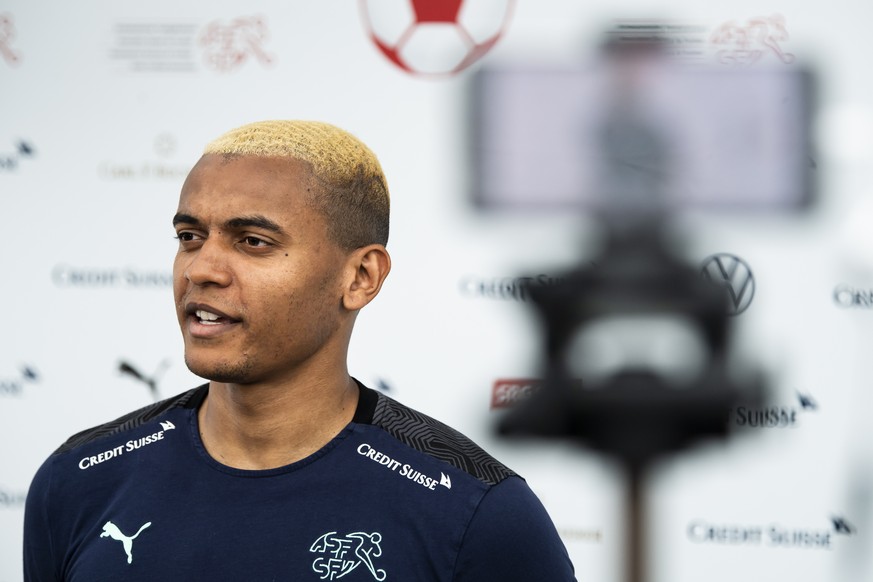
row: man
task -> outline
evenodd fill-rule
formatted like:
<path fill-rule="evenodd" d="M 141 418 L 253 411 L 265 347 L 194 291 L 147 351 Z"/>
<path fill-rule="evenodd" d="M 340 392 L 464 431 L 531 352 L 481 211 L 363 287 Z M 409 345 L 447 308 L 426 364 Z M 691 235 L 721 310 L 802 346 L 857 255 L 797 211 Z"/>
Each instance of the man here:
<path fill-rule="evenodd" d="M 29 491 L 25 512 L 25 580 L 254 580 L 539 581 L 573 580 L 572 566 L 549 518 L 524 481 L 459 433 L 364 386 L 348 375 L 346 357 L 356 313 L 377 295 L 388 272 L 388 191 L 377 159 L 359 140 L 337 128 L 320 122 L 261 122 L 233 130 L 210 144 L 185 181 L 174 220 L 179 246 L 174 266 L 174 295 L 189 368 L 210 383 L 72 437 L 42 465 Z"/>

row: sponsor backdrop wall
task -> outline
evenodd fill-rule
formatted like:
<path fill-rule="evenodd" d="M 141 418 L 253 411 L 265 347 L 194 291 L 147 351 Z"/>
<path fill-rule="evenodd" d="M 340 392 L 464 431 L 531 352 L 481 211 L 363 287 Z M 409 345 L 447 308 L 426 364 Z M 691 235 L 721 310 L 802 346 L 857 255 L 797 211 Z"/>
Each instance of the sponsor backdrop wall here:
<path fill-rule="evenodd" d="M 185 367 L 171 299 L 172 217 L 182 181 L 207 141 L 233 126 L 270 117 L 318 119 L 337 123 L 366 141 L 381 158 L 392 194 L 391 274 L 380 297 L 360 315 L 349 368 L 364 382 L 465 432 L 527 478 L 552 514 L 582 581 L 611 582 L 623 579 L 623 476 L 615 463 L 575 445 L 501 440 L 493 432 L 500 413 L 536 386 L 540 334 L 527 299 L 531 285 L 546 285 L 593 249 L 594 220 L 571 213 L 481 214 L 470 204 L 467 102 L 471 77 L 479 67 L 500 62 L 577 62 L 588 57 L 611 19 L 657 19 L 691 26 L 683 39 L 696 55 L 727 67 L 786 66 L 801 59 L 816 66 L 820 78 L 814 166 L 821 195 L 812 212 L 801 215 L 696 215 L 682 220 L 685 256 L 695 266 L 716 255 L 715 274 L 728 277 L 736 292 L 735 347 L 767 372 L 772 401 L 765 409 L 736 409 L 729 419 L 737 434 L 729 442 L 707 443 L 654 467 L 647 485 L 651 581 L 677 582 L 753 580 L 872 580 L 873 466 L 870 348 L 873 337 L 873 79 L 869 73 L 871 5 L 865 1 L 627 0 L 607 2 L 556 0 L 417 2 L 420 25 L 409 33 L 413 4 L 402 0 L 253 0 L 249 2 L 0 0 L 0 212 L 4 234 L 0 250 L 3 307 L 0 340 L 0 582 L 19 580 L 23 503 L 30 480 L 41 461 L 72 433 L 198 384 Z M 471 39 L 453 39 L 446 23 L 457 12 Z"/>

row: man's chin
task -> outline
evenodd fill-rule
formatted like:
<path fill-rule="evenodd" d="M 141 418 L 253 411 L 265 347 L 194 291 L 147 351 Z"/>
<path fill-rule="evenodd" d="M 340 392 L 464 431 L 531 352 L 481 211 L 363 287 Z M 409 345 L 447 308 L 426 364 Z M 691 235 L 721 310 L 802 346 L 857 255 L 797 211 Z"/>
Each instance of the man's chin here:
<path fill-rule="evenodd" d="M 211 381 L 225 383 L 246 384 L 254 381 L 252 376 L 253 368 L 251 362 L 226 362 L 202 361 L 190 358 L 186 354 L 185 361 L 186 365 L 191 372 L 197 376 Z"/>

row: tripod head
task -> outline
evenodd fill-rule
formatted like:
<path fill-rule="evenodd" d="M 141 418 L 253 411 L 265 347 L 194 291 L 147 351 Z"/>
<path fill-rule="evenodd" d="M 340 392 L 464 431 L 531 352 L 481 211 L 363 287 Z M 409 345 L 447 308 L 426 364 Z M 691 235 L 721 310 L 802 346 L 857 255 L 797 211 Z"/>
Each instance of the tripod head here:
<path fill-rule="evenodd" d="M 742 381 L 732 375 L 729 365 L 729 329 L 728 298 L 725 289 L 705 278 L 670 252 L 662 228 L 651 224 L 608 234 L 604 252 L 589 266 L 572 270 L 556 285 L 531 289 L 531 297 L 545 327 L 544 356 L 546 367 L 544 387 L 500 423 L 500 432 L 507 435 L 531 435 L 567 438 L 582 441 L 593 448 L 613 455 L 628 465 L 639 468 L 659 456 L 677 451 L 702 438 L 726 435 L 730 410 L 742 402 L 755 402 L 762 397 L 761 381 Z M 655 326 L 654 336 L 634 339 L 655 349 L 658 342 L 675 342 L 680 351 L 671 358 L 696 360 L 678 363 L 680 368 L 627 362 L 613 367 L 610 373 L 585 373 L 598 365 L 597 334 L 608 334 L 610 323 L 631 316 L 631 326 L 651 320 L 676 323 L 688 338 L 701 344 L 695 348 L 662 326 Z M 644 325 L 635 327 L 637 334 L 644 333 Z"/>

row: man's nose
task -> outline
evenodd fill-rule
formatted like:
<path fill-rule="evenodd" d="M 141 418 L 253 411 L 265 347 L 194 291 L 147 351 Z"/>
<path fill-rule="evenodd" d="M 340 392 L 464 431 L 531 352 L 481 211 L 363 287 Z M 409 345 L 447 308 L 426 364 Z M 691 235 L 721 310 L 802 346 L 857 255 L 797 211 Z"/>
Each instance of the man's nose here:
<path fill-rule="evenodd" d="M 220 240 L 211 238 L 206 240 L 200 248 L 194 253 L 185 270 L 185 277 L 195 285 L 208 285 L 227 286 L 233 281 L 232 271 L 228 262 L 229 251 L 225 248 Z"/>

